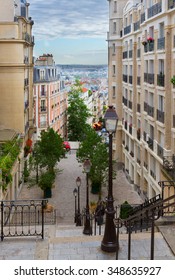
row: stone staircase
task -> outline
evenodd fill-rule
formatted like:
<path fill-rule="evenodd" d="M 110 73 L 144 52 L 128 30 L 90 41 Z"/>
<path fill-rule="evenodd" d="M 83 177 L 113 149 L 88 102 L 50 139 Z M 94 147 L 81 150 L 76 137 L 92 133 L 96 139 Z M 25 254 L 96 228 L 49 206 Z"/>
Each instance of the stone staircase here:
<path fill-rule="evenodd" d="M 108 253 L 101 250 L 101 242 L 103 238 L 104 226 L 102 226 L 102 235 L 90 236 L 82 234 L 83 227 L 77 227 L 73 224 L 74 225 L 66 224 L 58 224 L 49 228 L 50 231 L 52 227 L 52 234 L 46 239 L 48 242 L 48 249 L 46 259 L 55 260 L 116 260 L 116 253 Z M 134 233 L 132 234 L 131 249 L 131 259 L 144 260 L 150 260 L 150 231 L 143 231 L 145 232 Z M 157 231 L 155 234 L 155 259 L 175 259 L 175 258 L 169 247 L 163 237 L 161 233 Z M 127 260 L 128 236 L 125 229 L 120 229 L 119 250 L 119 260 Z"/>

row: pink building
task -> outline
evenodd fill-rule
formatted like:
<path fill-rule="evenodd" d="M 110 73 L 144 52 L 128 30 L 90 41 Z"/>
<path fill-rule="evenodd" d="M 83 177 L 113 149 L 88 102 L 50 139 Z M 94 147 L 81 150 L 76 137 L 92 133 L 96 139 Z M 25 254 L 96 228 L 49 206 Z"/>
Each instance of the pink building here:
<path fill-rule="evenodd" d="M 49 127 L 51 127 L 66 140 L 66 120 L 67 98 L 67 92 L 64 83 L 65 82 L 60 79 L 60 75 L 53 59 L 53 55 L 49 54 L 44 54 L 38 58 L 35 63 L 34 70 L 34 113 L 36 129 L 36 140 L 39 137 L 42 130 L 46 130 Z"/>

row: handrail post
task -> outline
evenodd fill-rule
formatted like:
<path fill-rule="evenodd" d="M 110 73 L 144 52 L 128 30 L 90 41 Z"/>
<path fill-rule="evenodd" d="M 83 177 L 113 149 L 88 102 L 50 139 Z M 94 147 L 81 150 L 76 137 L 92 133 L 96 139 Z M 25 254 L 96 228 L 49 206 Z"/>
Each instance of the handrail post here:
<path fill-rule="evenodd" d="M 3 225 L 4 222 L 3 219 L 4 214 L 3 216 L 4 208 L 4 204 L 2 200 L 1 203 L 1 240 L 2 242 L 4 238 Z"/>
<path fill-rule="evenodd" d="M 41 236 L 42 234 L 42 239 L 44 239 L 44 200 L 42 200 L 42 231 Z"/>

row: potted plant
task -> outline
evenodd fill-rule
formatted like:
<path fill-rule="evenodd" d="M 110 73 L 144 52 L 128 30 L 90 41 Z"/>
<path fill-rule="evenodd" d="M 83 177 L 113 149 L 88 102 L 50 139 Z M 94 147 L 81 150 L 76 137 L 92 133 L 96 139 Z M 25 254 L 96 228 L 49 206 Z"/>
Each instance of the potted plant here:
<path fill-rule="evenodd" d="M 171 82 L 174 86 L 175 84 L 175 77 L 174 75 L 171 79 Z"/>
<path fill-rule="evenodd" d="M 148 43 L 153 42 L 155 40 L 151 37 L 148 37 L 147 40 Z"/>
<path fill-rule="evenodd" d="M 121 206 L 120 211 L 120 217 L 121 219 L 125 219 L 128 218 L 129 214 L 133 208 L 126 200 Z"/>
<path fill-rule="evenodd" d="M 47 171 L 44 173 L 42 173 L 39 179 L 39 183 L 38 184 L 40 188 L 44 191 L 44 198 L 51 198 L 52 196 L 52 186 L 54 182 L 55 178 L 55 173 L 53 172 Z"/>
<path fill-rule="evenodd" d="M 147 45 L 147 41 L 145 40 L 143 41 L 142 42 L 143 47 L 144 46 Z"/>

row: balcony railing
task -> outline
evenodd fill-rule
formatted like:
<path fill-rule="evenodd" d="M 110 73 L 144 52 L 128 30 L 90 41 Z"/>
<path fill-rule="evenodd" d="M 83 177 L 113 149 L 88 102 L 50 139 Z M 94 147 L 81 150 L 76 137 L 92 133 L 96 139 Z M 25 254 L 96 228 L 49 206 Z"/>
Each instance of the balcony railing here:
<path fill-rule="evenodd" d="M 129 58 L 128 57 L 128 51 L 124 51 L 123 54 L 123 59 Z"/>
<path fill-rule="evenodd" d="M 154 73 L 144 73 L 144 82 L 151 83 L 149 84 L 154 84 Z"/>
<path fill-rule="evenodd" d="M 145 20 L 145 13 L 142 13 L 141 16 L 141 22 L 142 24 Z"/>
<path fill-rule="evenodd" d="M 141 77 L 139 76 L 137 76 L 137 85 L 140 85 L 141 83 Z"/>
<path fill-rule="evenodd" d="M 131 25 L 130 25 L 124 28 L 124 35 L 129 34 L 131 31 Z"/>
<path fill-rule="evenodd" d="M 173 128 L 175 128 L 175 115 L 173 115 Z"/>
<path fill-rule="evenodd" d="M 47 111 L 47 107 L 43 107 L 45 106 L 41 107 L 40 108 L 41 113 L 42 112 L 46 112 Z"/>
<path fill-rule="evenodd" d="M 137 58 L 140 58 L 141 56 L 141 49 L 139 49 L 141 48 L 137 49 Z"/>
<path fill-rule="evenodd" d="M 141 112 L 141 108 L 140 104 L 137 104 L 137 112 L 141 113 L 139 112 Z"/>
<path fill-rule="evenodd" d="M 136 31 L 140 29 L 140 20 L 134 23 L 134 31 Z"/>
<path fill-rule="evenodd" d="M 123 81 L 127 83 L 128 80 L 128 76 L 124 74 L 123 75 Z"/>
<path fill-rule="evenodd" d="M 132 84 L 133 82 L 133 77 L 131 76 L 129 76 L 129 83 Z"/>
<path fill-rule="evenodd" d="M 161 37 L 163 38 L 158 38 L 157 43 L 157 49 L 161 50 L 159 49 L 165 49 L 165 37 Z"/>
<path fill-rule="evenodd" d="M 157 155 L 161 158 L 163 159 L 164 150 L 158 143 L 157 145 Z"/>
<path fill-rule="evenodd" d="M 165 75 L 163 74 L 158 74 L 157 77 L 157 85 L 160 86 L 164 87 L 165 83 L 164 85 L 165 78 Z"/>
<path fill-rule="evenodd" d="M 127 98 L 123 97 L 123 102 L 126 107 L 128 102 Z"/>
<path fill-rule="evenodd" d="M 149 148 L 153 150 L 154 148 L 154 144 L 153 139 L 149 137 L 149 140 L 147 141 Z"/>
<path fill-rule="evenodd" d="M 164 123 L 164 112 L 157 109 L 157 120 L 162 123 Z"/>
<path fill-rule="evenodd" d="M 148 9 L 148 18 L 150 18 L 162 12 L 162 4 L 161 3 L 157 3 L 155 4 L 149 8 Z"/>
<path fill-rule="evenodd" d="M 149 105 L 147 107 L 147 112 L 149 116 L 154 117 L 154 107 L 153 107 Z"/>
<path fill-rule="evenodd" d="M 145 101 L 144 103 L 144 111 L 147 112 L 148 110 L 148 105 Z"/>
<path fill-rule="evenodd" d="M 168 0 L 168 9 L 172 9 L 175 8 L 175 0 Z"/>
<path fill-rule="evenodd" d="M 133 54 L 132 50 L 129 50 L 129 58 L 132 58 Z"/>

